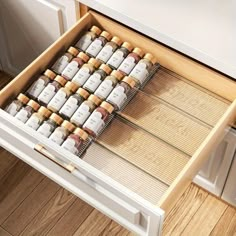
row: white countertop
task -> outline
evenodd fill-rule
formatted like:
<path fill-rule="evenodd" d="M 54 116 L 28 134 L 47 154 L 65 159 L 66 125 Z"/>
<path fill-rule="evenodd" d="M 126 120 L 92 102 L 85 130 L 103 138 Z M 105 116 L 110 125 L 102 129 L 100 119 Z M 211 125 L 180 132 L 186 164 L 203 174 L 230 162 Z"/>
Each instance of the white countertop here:
<path fill-rule="evenodd" d="M 177 1 L 165 0 L 116 0 L 81 0 L 81 2 L 96 10 L 145 34 L 167 45 L 232 77 L 236 79 L 236 1 L 232 0 L 181 0 Z"/>

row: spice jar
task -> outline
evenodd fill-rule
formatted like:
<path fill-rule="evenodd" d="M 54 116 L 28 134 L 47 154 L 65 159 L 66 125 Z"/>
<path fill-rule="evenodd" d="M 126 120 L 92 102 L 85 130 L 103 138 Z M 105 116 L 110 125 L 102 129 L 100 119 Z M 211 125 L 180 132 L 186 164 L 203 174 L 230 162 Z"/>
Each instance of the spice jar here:
<path fill-rule="evenodd" d="M 47 106 L 47 105 L 57 92 L 61 87 L 65 85 L 67 81 L 61 76 L 57 75 L 55 79 L 45 87 L 45 88 L 40 94 L 37 100 L 45 106 Z"/>
<path fill-rule="evenodd" d="M 38 129 L 37 132 L 46 137 L 49 137 L 56 128 L 57 126 L 61 125 L 61 124 L 63 121 L 63 119 L 58 115 L 54 113 L 53 113 L 47 121 L 46 119 Z"/>
<path fill-rule="evenodd" d="M 73 115 L 70 120 L 72 123 L 78 126 L 82 126 L 83 124 L 93 111 L 101 102 L 101 101 L 98 97 L 94 95 L 90 95 L 88 99 L 89 100 L 84 101 L 79 107 Z"/>
<path fill-rule="evenodd" d="M 79 52 L 76 48 L 72 47 L 70 47 L 67 52 L 56 61 L 52 67 L 52 69 L 55 73 L 59 74 L 63 73 L 62 72 L 69 63 L 73 58 L 74 57 L 76 57 Z"/>
<path fill-rule="evenodd" d="M 112 105 L 105 101 L 101 103 L 100 107 L 96 108 L 91 115 L 84 124 L 83 127 L 84 130 L 91 135 L 95 137 L 97 136 L 103 127 L 104 127 L 105 123 L 109 117 L 109 115 L 113 112 L 114 108 Z"/>
<path fill-rule="evenodd" d="M 75 47 L 81 50 L 81 51 L 85 51 L 88 47 L 95 39 L 96 38 L 97 38 L 102 31 L 101 30 L 101 29 L 96 26 L 92 26 L 89 31 L 86 32 L 80 39 L 76 44 Z"/>
<path fill-rule="evenodd" d="M 121 47 L 122 48 L 117 49 L 114 53 L 110 58 L 107 63 L 112 69 L 117 69 L 123 61 L 128 55 L 131 51 L 132 51 L 133 47 L 130 43 L 126 42 L 124 42 Z"/>
<path fill-rule="evenodd" d="M 131 72 L 129 76 L 133 78 L 139 86 L 142 85 L 145 80 L 148 76 L 151 70 L 152 66 L 156 63 L 156 59 L 155 58 L 152 54 L 148 53 L 146 54 L 145 54 L 144 58 L 139 61 L 138 63 Z"/>
<path fill-rule="evenodd" d="M 107 97 L 119 81 L 123 78 L 123 74 L 121 72 L 114 70 L 113 70 L 111 74 L 105 78 L 105 79 L 100 85 L 97 89 L 94 94 L 100 98 L 102 100 L 106 99 Z"/>
<path fill-rule="evenodd" d="M 48 84 L 48 83 L 56 77 L 56 74 L 52 71 L 48 69 L 44 72 L 44 74 L 39 77 L 30 87 L 26 92 L 27 96 L 28 96 L 33 99 L 36 100 L 39 95 L 42 91 Z"/>
<path fill-rule="evenodd" d="M 104 64 L 102 64 L 97 71 L 94 72 L 89 78 L 83 86 L 83 88 L 84 88 L 91 93 L 93 93 L 98 87 L 105 78 L 106 76 L 110 74 L 112 70 L 108 65 Z"/>
<path fill-rule="evenodd" d="M 32 114 L 38 110 L 40 106 L 38 103 L 33 100 L 30 100 L 25 107 L 21 108 L 21 110 L 17 113 L 15 117 L 19 120 L 24 123 L 30 118 Z"/>
<path fill-rule="evenodd" d="M 135 85 L 135 81 L 131 77 L 125 76 L 121 83 L 116 86 L 112 91 L 106 100 L 106 101 L 110 103 L 114 106 L 116 110 L 119 110 L 127 98 L 127 96 L 129 92 Z"/>
<path fill-rule="evenodd" d="M 60 127 L 57 127 L 54 131 L 50 136 L 49 139 L 56 143 L 56 144 L 61 145 L 66 138 L 75 128 L 75 126 L 71 123 L 68 121 L 64 120 Z"/>
<path fill-rule="evenodd" d="M 100 66 L 100 62 L 96 59 L 92 58 L 88 61 L 88 63 L 83 65 L 76 74 L 73 78 L 72 81 L 76 83 L 80 86 L 82 86 L 95 70 Z"/>
<path fill-rule="evenodd" d="M 58 112 L 67 100 L 72 93 L 75 93 L 78 88 L 77 84 L 76 84 L 72 82 L 68 81 L 65 86 L 65 87 L 60 88 L 58 91 L 48 104 L 47 108 L 54 112 Z"/>
<path fill-rule="evenodd" d="M 66 119 L 70 119 L 71 117 L 79 106 L 83 103 L 82 102 L 88 98 L 89 94 L 85 89 L 81 88 L 79 88 L 76 93 L 69 97 L 69 98 L 66 102 L 62 107 L 59 112 L 59 113 L 62 117 Z"/>
<path fill-rule="evenodd" d="M 88 137 L 88 134 L 80 128 L 76 128 L 73 133 L 69 135 L 62 145 L 63 148 L 76 155 L 78 155 L 80 151 L 81 146 L 83 145 L 84 141 L 86 141 Z"/>
<path fill-rule="evenodd" d="M 44 120 L 48 119 L 51 114 L 51 111 L 50 111 L 46 108 L 42 106 L 41 106 L 38 111 L 38 112 L 33 113 L 31 117 L 27 120 L 26 125 L 30 127 L 35 130 L 37 130 L 39 126 L 43 123 Z"/>
<path fill-rule="evenodd" d="M 28 103 L 29 99 L 28 97 L 21 93 L 20 93 L 15 100 L 10 103 L 5 109 L 6 112 L 13 116 L 15 116 L 18 111 L 25 105 Z"/>
<path fill-rule="evenodd" d="M 132 70 L 141 58 L 143 57 L 144 53 L 141 49 L 136 47 L 137 48 L 134 48 L 132 52 L 128 55 L 119 67 L 118 70 L 122 72 L 124 75 L 128 75 Z"/>
<path fill-rule="evenodd" d="M 101 50 L 108 41 L 110 41 L 111 37 L 112 37 L 111 34 L 105 31 L 103 31 L 98 38 L 95 39 L 89 46 L 86 50 L 86 53 L 91 57 L 96 57 Z"/>
<path fill-rule="evenodd" d="M 121 46 L 122 42 L 120 38 L 115 36 L 111 39 L 111 41 L 106 43 L 106 44 L 99 53 L 96 58 L 102 62 L 102 63 L 106 63 L 118 47 Z"/>
<path fill-rule="evenodd" d="M 61 75 L 66 79 L 69 80 L 71 80 L 78 71 L 81 66 L 89 60 L 89 56 L 82 52 L 80 52 L 77 57 L 73 58 L 71 62 L 66 66 Z"/>

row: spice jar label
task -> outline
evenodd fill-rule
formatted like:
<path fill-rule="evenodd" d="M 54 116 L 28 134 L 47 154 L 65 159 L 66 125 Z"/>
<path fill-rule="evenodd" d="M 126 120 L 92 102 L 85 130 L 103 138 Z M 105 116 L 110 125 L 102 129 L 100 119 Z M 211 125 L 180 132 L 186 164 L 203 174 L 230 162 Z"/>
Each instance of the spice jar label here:
<path fill-rule="evenodd" d="M 39 128 L 37 131 L 38 132 L 42 135 L 46 137 L 49 137 L 52 132 L 51 126 L 49 124 L 43 123 Z"/>
<path fill-rule="evenodd" d="M 87 34 L 87 35 L 82 36 L 78 42 L 77 42 L 75 46 L 79 48 L 80 50 L 85 51 L 92 42 L 92 38 L 91 36 Z"/>
<path fill-rule="evenodd" d="M 61 131 L 55 130 L 49 138 L 51 140 L 56 143 L 56 144 L 61 145 L 65 137 L 63 133 Z"/>
<path fill-rule="evenodd" d="M 74 140 L 71 138 L 67 138 L 63 144 L 62 145 L 63 148 L 67 150 L 76 155 L 78 155 L 79 152 L 77 148 L 76 149 L 76 144 Z"/>
<path fill-rule="evenodd" d="M 98 135 L 99 131 L 104 127 L 105 123 L 102 118 L 102 114 L 100 112 L 94 111 L 87 121 L 85 123 L 83 126 L 85 129 L 85 127 L 91 130 L 97 135 Z"/>
<path fill-rule="evenodd" d="M 91 91 L 92 92 L 94 92 L 100 84 L 102 82 L 101 77 L 101 75 L 95 72 L 93 75 L 91 75 L 84 85 L 84 89 L 85 88 Z"/>
<path fill-rule="evenodd" d="M 128 75 L 134 67 L 135 65 L 135 58 L 131 56 L 130 56 L 126 58 L 123 62 L 118 69 L 119 70 L 127 74 Z"/>
<path fill-rule="evenodd" d="M 39 96 L 38 99 L 39 100 L 45 103 L 45 104 L 49 104 L 48 103 L 52 98 L 55 94 L 56 93 L 55 88 L 52 84 L 48 84 L 47 86 L 42 92 Z"/>
<path fill-rule="evenodd" d="M 113 52 L 113 50 L 112 46 L 108 45 L 106 45 L 99 53 L 97 56 L 97 58 L 103 61 L 103 62 L 107 62 L 108 60 L 111 56 Z"/>
<path fill-rule="evenodd" d="M 13 116 L 16 116 L 14 115 L 18 112 L 17 108 L 18 106 L 13 102 L 6 108 L 6 112 Z"/>
<path fill-rule="evenodd" d="M 91 114 L 89 110 L 89 106 L 85 104 L 81 104 L 81 105 L 74 114 L 71 119 L 71 121 L 78 125 L 82 125 L 89 116 Z"/>
<path fill-rule="evenodd" d="M 16 114 L 16 116 L 15 117 L 19 120 L 23 122 L 24 123 L 28 120 L 29 116 L 28 118 L 28 112 L 26 110 L 22 109 Z"/>
<path fill-rule="evenodd" d="M 149 73 L 148 72 L 146 64 L 142 62 L 141 62 L 137 64 L 134 68 L 130 74 L 130 76 L 135 78 L 142 84 L 147 77 Z"/>
<path fill-rule="evenodd" d="M 72 81 L 77 83 L 82 86 L 86 81 L 89 77 L 90 76 L 90 72 L 89 68 L 86 67 L 82 67 L 73 78 Z"/>
<path fill-rule="evenodd" d="M 40 124 L 40 122 L 39 118 L 34 115 L 35 116 L 31 116 L 26 123 L 26 125 L 30 127 L 35 130 L 37 130 Z"/>
<path fill-rule="evenodd" d="M 45 87 L 45 83 L 44 80 L 39 78 L 36 82 L 35 80 L 35 83 L 29 88 L 28 92 L 31 96 L 35 97 L 39 97 L 38 96 L 42 91 Z"/>
<path fill-rule="evenodd" d="M 62 74 L 62 76 L 65 76 L 66 78 L 71 80 L 79 69 L 79 65 L 78 62 L 74 61 L 71 61 L 66 67 L 63 71 Z"/>
<path fill-rule="evenodd" d="M 67 94 L 64 91 L 60 90 L 59 90 L 50 102 L 49 101 L 48 107 L 51 107 L 56 110 L 59 110 L 64 103 L 65 103 L 67 98 Z"/>
<path fill-rule="evenodd" d="M 118 68 L 120 64 L 121 64 L 124 59 L 124 53 L 122 51 L 118 50 L 119 51 L 116 51 L 108 61 L 107 64 L 110 65 L 115 68 Z"/>
<path fill-rule="evenodd" d="M 53 69 L 56 73 L 61 74 L 64 69 L 68 64 L 69 63 L 68 58 L 68 57 L 64 55 L 65 56 L 63 56 L 57 60 L 55 64 L 52 66 L 52 71 Z"/>
<path fill-rule="evenodd" d="M 113 85 L 111 80 L 104 80 L 95 92 L 94 94 L 101 98 L 101 99 L 105 99 L 110 93 L 112 91 L 113 87 L 112 85 Z"/>
<path fill-rule="evenodd" d="M 110 95 L 108 96 L 107 101 L 112 103 L 113 104 L 114 104 L 120 109 L 122 105 L 127 98 L 127 95 L 125 93 L 125 89 L 121 86 L 116 86 L 118 87 L 114 88 Z"/>
<path fill-rule="evenodd" d="M 60 113 L 61 113 L 67 116 L 67 117 L 71 117 L 75 111 L 78 107 L 78 102 L 76 98 L 70 97 L 67 101 L 63 106 L 60 111 Z"/>
<path fill-rule="evenodd" d="M 102 48 L 103 47 L 102 42 L 100 39 L 95 39 L 90 45 L 87 49 L 86 52 L 87 53 L 95 57 L 96 57 L 99 52 Z"/>

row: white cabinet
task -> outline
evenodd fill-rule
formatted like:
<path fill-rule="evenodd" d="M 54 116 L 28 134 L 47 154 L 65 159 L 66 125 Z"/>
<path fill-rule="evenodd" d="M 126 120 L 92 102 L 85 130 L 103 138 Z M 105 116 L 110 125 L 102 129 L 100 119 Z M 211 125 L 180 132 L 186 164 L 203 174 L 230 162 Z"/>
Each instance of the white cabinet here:
<path fill-rule="evenodd" d="M 6 1 L 0 1 L 0 32 L 1 30 L 0 39 L 0 62 L 1 60 L 3 70 L 13 75 L 17 74 L 23 69 L 69 28 L 76 22 L 76 6 L 75 1 L 71 0 L 17 0 L 19 1 L 11 0 Z"/>

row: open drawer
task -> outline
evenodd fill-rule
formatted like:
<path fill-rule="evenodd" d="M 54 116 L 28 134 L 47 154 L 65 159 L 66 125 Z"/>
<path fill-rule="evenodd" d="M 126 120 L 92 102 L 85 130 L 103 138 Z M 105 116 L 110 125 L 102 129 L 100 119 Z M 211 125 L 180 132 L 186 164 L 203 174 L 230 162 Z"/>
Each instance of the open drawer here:
<path fill-rule="evenodd" d="M 84 15 L 74 27 L 66 33 L 43 53 L 8 85 L 0 93 L 0 104 L 2 108 L 19 93 L 25 90 L 38 74 L 52 65 L 54 59 L 65 51 L 69 46 L 74 44 L 82 33 L 93 25 L 97 25 L 115 35 L 148 52 L 152 52 L 157 58 L 159 63 L 163 66 L 145 88 L 136 95 L 127 108 L 121 111 L 100 137 L 90 146 L 82 159 L 68 152 L 19 122 L 4 111 L 0 108 L 0 143 L 5 148 L 33 167 L 96 208 L 130 230 L 140 235 L 160 235 L 165 212 L 168 212 L 188 186 L 209 154 L 219 143 L 236 118 L 236 84 L 226 77 L 171 50 L 97 13 L 90 11 Z M 178 77 L 176 73 L 183 77 Z M 170 96 L 174 94 L 178 97 Z"/>

